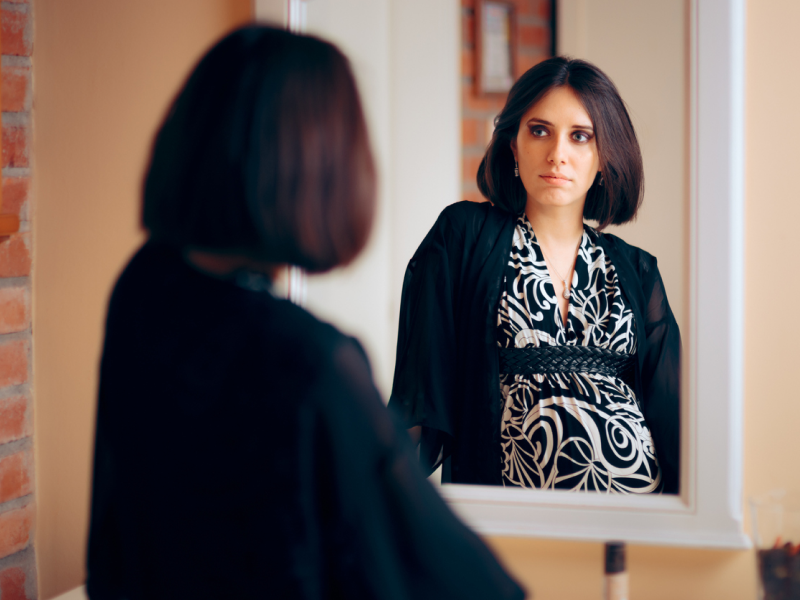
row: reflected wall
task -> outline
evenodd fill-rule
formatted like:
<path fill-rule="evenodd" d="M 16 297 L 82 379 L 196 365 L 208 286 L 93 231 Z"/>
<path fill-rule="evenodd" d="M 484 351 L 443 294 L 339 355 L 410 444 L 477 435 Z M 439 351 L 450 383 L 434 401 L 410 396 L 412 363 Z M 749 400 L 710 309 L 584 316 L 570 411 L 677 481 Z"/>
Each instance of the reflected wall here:
<path fill-rule="evenodd" d="M 684 338 L 688 340 L 689 324 L 689 205 L 690 127 L 689 118 L 690 2 L 686 0 L 662 2 L 643 2 L 635 0 L 557 0 L 556 35 L 558 53 L 588 60 L 603 69 L 615 83 L 628 107 L 641 146 L 645 171 L 645 191 L 644 202 L 636 222 L 607 230 L 656 256 L 672 308 Z"/>

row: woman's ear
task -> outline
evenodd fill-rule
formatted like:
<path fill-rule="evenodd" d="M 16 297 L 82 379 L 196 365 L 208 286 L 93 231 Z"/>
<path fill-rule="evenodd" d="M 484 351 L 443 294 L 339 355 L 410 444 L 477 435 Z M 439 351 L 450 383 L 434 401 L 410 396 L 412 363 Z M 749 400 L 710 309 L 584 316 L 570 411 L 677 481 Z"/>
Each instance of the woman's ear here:
<path fill-rule="evenodd" d="M 515 161 L 517 160 L 517 149 L 516 138 L 513 138 L 510 143 L 510 147 L 512 151 Z"/>

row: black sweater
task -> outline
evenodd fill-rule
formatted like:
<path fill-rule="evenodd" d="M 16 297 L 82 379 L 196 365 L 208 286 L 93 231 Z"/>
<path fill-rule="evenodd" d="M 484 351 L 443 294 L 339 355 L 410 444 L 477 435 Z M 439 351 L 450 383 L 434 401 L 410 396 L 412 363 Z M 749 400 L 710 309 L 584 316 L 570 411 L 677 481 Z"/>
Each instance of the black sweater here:
<path fill-rule="evenodd" d="M 404 278 L 394 382 L 389 406 L 397 411 L 407 427 L 422 425 L 420 459 L 428 473 L 444 462 L 443 480 L 455 483 L 501 485 L 501 468 L 499 374 L 496 322 L 504 271 L 510 255 L 515 217 L 487 203 L 462 202 L 446 207 L 410 261 Z M 644 417 L 653 436 L 666 493 L 678 493 L 680 436 L 680 336 L 654 257 L 615 236 L 601 233 L 598 240 L 616 269 L 623 294 L 633 310 L 637 335 L 637 364 L 634 390 L 643 407 Z"/>
<path fill-rule="evenodd" d="M 403 600 L 455 598 L 520 598 L 524 595 L 476 536 L 457 520 L 421 474 L 404 432 L 392 422 L 374 386 L 367 360 L 359 344 L 291 303 L 274 298 L 254 275 L 223 282 L 188 267 L 176 250 L 149 242 L 136 254 L 119 279 L 110 301 L 100 379 L 89 547 L 87 592 L 92 599 L 224 598 L 382 598 Z"/>

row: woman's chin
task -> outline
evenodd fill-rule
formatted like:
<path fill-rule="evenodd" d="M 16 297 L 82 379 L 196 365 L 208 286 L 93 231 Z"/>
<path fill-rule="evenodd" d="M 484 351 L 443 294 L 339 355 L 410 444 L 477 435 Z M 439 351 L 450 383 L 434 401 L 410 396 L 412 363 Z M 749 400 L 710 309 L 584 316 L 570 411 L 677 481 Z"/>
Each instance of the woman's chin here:
<path fill-rule="evenodd" d="M 551 191 L 547 191 L 534 197 L 529 194 L 527 204 L 529 208 L 552 209 L 556 209 L 561 208 L 565 209 L 569 208 L 580 209 L 582 215 L 583 205 L 585 202 L 585 195 L 580 198 L 576 198 L 572 195 L 563 194 Z"/>

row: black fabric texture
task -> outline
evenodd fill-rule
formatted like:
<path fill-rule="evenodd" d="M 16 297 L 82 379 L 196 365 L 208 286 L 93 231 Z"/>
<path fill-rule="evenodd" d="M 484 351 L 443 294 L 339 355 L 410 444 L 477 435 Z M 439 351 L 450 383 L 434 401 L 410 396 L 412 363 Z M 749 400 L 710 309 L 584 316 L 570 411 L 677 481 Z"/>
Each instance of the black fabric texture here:
<path fill-rule="evenodd" d="M 407 435 L 380 401 L 362 346 L 300 308 L 267 293 L 204 275 L 186 265 L 176 250 L 149 242 L 137 253 L 119 279 L 110 301 L 100 379 L 89 543 L 87 592 L 91 599 L 227 598 L 362 599 L 523 598 L 525 592 L 508 576 L 484 544 L 456 518 L 422 474 Z"/>
<path fill-rule="evenodd" d="M 454 483 L 501 485 L 500 406 L 496 320 L 504 270 L 510 255 L 515 217 L 489 204 L 463 201 L 449 206 L 442 212 L 408 264 L 403 283 L 394 383 L 389 404 L 407 427 L 421 426 L 419 457 L 424 472 L 429 474 L 444 462 L 443 480 Z M 638 344 L 634 389 L 652 434 L 664 482 L 664 493 L 679 493 L 680 435 L 680 333 L 668 302 L 655 257 L 613 235 L 600 232 L 598 241 L 615 266 L 622 292 L 634 313 Z"/>

